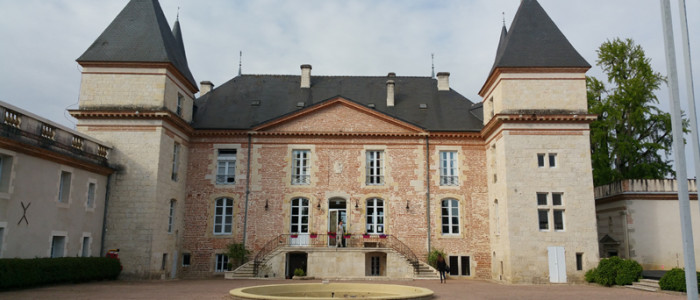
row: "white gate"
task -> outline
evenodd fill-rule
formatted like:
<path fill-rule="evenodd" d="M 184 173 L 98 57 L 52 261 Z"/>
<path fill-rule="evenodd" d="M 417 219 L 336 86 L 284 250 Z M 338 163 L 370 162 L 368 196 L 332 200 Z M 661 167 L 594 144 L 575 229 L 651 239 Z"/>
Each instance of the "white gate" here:
<path fill-rule="evenodd" d="M 550 283 L 566 283 L 567 281 L 566 273 L 565 252 L 564 247 L 549 246 L 548 249 L 548 259 L 549 263 Z"/>

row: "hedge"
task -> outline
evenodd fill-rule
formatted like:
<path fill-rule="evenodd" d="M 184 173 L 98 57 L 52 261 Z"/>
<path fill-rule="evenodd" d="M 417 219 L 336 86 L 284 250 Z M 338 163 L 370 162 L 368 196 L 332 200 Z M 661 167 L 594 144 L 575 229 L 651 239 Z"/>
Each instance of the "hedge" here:
<path fill-rule="evenodd" d="M 585 280 L 589 282 L 595 282 L 604 286 L 621 285 L 629 285 L 641 278 L 642 268 L 640 264 L 633 260 L 629 259 L 622 259 L 618 257 L 607 258 L 601 259 L 597 267 L 590 270 L 585 274 Z"/>
<path fill-rule="evenodd" d="M 121 271 L 121 266 L 118 259 L 99 257 L 65 257 L 61 258 L 8 259 L 0 259 L 0 290 L 4 290 L 33 287 L 43 285 L 63 283 L 77 283 L 98 280 L 113 280 L 117 278 Z"/>
<path fill-rule="evenodd" d="M 659 281 L 659 285 L 662 290 L 668 290 L 675 291 L 686 292 L 685 272 L 684 269 L 678 268 L 674 268 L 669 271 L 665 273 Z M 698 283 L 700 286 L 700 272 L 697 272 Z"/>

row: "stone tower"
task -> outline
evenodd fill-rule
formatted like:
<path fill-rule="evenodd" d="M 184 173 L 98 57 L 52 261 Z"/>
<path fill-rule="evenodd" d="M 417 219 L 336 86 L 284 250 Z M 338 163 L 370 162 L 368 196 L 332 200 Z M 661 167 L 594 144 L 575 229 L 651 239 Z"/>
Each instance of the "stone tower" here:
<path fill-rule="evenodd" d="M 139 278 L 167 278 L 176 276 L 178 254 L 183 231 L 187 154 L 194 95 L 198 90 L 188 66 L 178 20 L 171 30 L 157 0 L 131 0 L 113 21 L 77 61 L 83 67 L 79 107 L 70 113 L 79 120 L 77 130 L 112 144 L 114 149 L 109 160 L 120 169 L 111 176 L 106 216 L 105 249 L 120 249 L 120 257 L 123 268 L 123 276 Z"/>
<path fill-rule="evenodd" d="M 493 278 L 513 282 L 531 282 L 536 283 L 581 281 L 585 271 L 595 266 L 598 260 L 596 226 L 590 156 L 589 124 L 596 117 L 587 113 L 587 105 L 585 75 L 590 66 L 572 46 L 536 0 L 523 0 L 509 29 L 503 27 L 494 65 L 486 82 L 478 94 L 483 98 L 484 126 L 483 132 L 486 144 Z"/>

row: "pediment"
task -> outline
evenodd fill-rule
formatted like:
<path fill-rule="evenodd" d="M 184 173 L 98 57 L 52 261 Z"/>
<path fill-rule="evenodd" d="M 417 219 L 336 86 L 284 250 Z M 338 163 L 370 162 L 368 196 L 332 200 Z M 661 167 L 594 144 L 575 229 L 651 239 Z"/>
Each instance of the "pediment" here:
<path fill-rule="evenodd" d="M 283 133 L 313 133 L 359 134 L 413 134 L 425 131 L 419 127 L 344 98 L 336 97 L 301 110 L 292 114 L 276 119 L 256 127 L 254 130 L 272 133 L 276 132 Z"/>

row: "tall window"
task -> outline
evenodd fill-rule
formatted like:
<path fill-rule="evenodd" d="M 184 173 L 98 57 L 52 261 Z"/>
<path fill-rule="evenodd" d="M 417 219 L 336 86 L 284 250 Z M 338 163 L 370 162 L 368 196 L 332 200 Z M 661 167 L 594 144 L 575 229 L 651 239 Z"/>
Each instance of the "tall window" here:
<path fill-rule="evenodd" d="M 178 92 L 177 99 L 176 113 L 178 116 L 182 116 L 182 110 L 183 98 L 184 98 L 182 94 Z"/>
<path fill-rule="evenodd" d="M 235 149 L 218 149 L 217 168 L 216 184 L 235 184 L 236 159 L 236 155 L 237 153 Z"/>
<path fill-rule="evenodd" d="M 457 151 L 440 151 L 440 185 L 453 186 L 458 185 L 459 181 L 458 179 L 457 160 Z"/>
<path fill-rule="evenodd" d="M 227 198 L 216 199 L 214 222 L 214 234 L 232 234 L 233 203 L 233 199 Z"/>
<path fill-rule="evenodd" d="M 228 256 L 227 256 L 224 254 L 216 254 L 215 272 L 222 272 L 227 271 L 228 260 Z"/>
<path fill-rule="evenodd" d="M 454 199 L 447 199 L 442 201 L 442 234 L 459 234 L 459 202 Z"/>
<path fill-rule="evenodd" d="M 72 174 L 70 172 L 62 171 L 60 177 L 59 193 L 58 198 L 58 202 L 63 203 L 68 203 L 69 201 L 70 194 L 71 180 L 71 176 Z"/>
<path fill-rule="evenodd" d="M 366 208 L 366 232 L 371 234 L 375 234 L 384 233 L 384 213 L 383 200 L 375 198 L 367 199 Z"/>
<path fill-rule="evenodd" d="M 291 204 L 291 214 L 290 229 L 290 233 L 308 233 L 309 205 L 309 200 L 304 198 L 293 198 Z"/>
<path fill-rule="evenodd" d="M 64 257 L 65 242 L 66 238 L 65 236 L 53 236 L 52 238 L 51 251 L 51 257 L 53 258 L 60 257 Z"/>
<path fill-rule="evenodd" d="M 84 236 L 82 242 L 81 256 L 84 257 L 89 257 L 90 255 L 90 247 L 89 249 L 90 243 L 90 237 L 86 236 Z"/>
<path fill-rule="evenodd" d="M 565 212 L 562 193 L 537 193 L 538 216 L 539 228 L 542 231 L 546 231 L 550 230 L 552 224 L 555 231 L 564 231 L 564 212 Z M 550 211 L 551 213 L 551 220 L 550 217 Z M 551 196 L 551 202 L 550 199 L 550 194 Z"/>
<path fill-rule="evenodd" d="M 384 174 L 383 163 L 384 151 L 378 150 L 380 151 L 366 151 L 366 185 L 384 185 Z"/>
<path fill-rule="evenodd" d="M 174 143 L 173 153 L 172 170 L 171 178 L 174 182 L 178 180 L 178 169 L 179 165 L 178 163 L 179 159 L 180 145 L 179 143 Z"/>
<path fill-rule="evenodd" d="M 89 208 L 93 208 L 94 206 L 96 184 L 91 182 L 89 183 L 88 184 L 87 201 L 86 206 Z"/>
<path fill-rule="evenodd" d="M 292 179 L 291 183 L 294 185 L 306 185 L 310 184 L 309 165 L 309 160 L 310 150 L 294 150 L 292 153 L 293 162 L 292 163 Z"/>
<path fill-rule="evenodd" d="M 174 217 L 175 211 L 176 200 L 172 199 L 169 204 L 169 208 L 168 227 L 168 233 L 172 233 L 173 225 L 174 221 Z"/>

